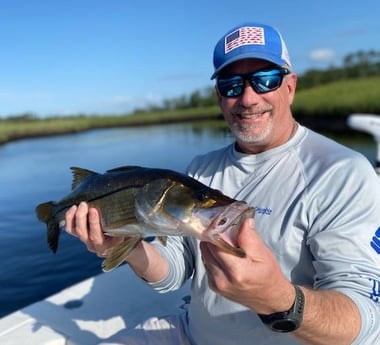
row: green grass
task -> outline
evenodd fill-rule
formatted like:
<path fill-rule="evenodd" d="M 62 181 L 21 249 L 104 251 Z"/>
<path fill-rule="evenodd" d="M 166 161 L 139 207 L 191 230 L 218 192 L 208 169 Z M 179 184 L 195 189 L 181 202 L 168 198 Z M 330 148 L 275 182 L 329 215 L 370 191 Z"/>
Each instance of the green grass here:
<path fill-rule="evenodd" d="M 311 117 L 324 116 L 345 117 L 351 113 L 380 113 L 380 76 L 367 78 L 340 81 L 297 92 L 292 109 L 295 115 L 298 114 L 304 117 L 311 116 Z"/>
<path fill-rule="evenodd" d="M 216 119 L 220 114 L 220 110 L 216 107 L 202 108 L 173 111 L 141 113 L 130 115 L 121 115 L 117 116 L 113 115 L 95 116 L 59 117 L 48 118 L 44 119 L 34 118 L 9 118 L 5 120 L 0 120 L 0 143 L 4 143 L 13 140 L 38 136 L 53 135 L 79 132 L 91 129 L 130 126 L 138 126 L 158 124 L 212 119 Z"/>
<path fill-rule="evenodd" d="M 168 111 L 144 112 L 135 114 L 94 116 L 86 116 L 58 117 L 42 119 L 36 118 L 22 118 L 18 117 L 0 120 L 0 144 L 13 140 L 37 136 L 52 135 L 78 132 L 91 129 L 130 126 L 137 126 L 179 122 L 216 119 L 220 119 L 220 111 L 217 105 L 210 107 Z M 359 112 L 380 114 L 380 77 L 369 77 L 371 78 L 356 79 L 336 82 L 297 92 L 292 109 L 296 118 L 316 117 L 320 116 L 324 117 L 345 118 L 350 114 Z"/>

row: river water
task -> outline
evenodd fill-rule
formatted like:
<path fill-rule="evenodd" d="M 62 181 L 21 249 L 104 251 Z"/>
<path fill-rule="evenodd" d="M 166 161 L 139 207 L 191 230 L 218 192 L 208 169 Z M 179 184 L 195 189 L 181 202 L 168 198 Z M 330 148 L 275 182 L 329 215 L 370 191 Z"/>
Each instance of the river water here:
<path fill-rule="evenodd" d="M 232 142 L 229 132 L 214 130 L 209 127 L 192 124 L 172 125 L 87 131 L 83 133 L 60 136 L 30 139 L 9 143 L 0 147 L 0 260 L 2 264 L 0 278 L 0 317 L 29 304 L 44 298 L 74 283 L 101 272 L 101 259 L 86 251 L 85 247 L 76 239 L 62 233 L 58 252 L 54 255 L 47 246 L 45 225 L 37 220 L 34 209 L 39 203 L 52 200 L 58 200 L 70 191 L 71 177 L 70 166 L 77 166 L 100 172 L 123 165 L 138 165 L 152 167 L 167 168 L 184 172 L 192 156 L 212 150 Z M 375 158 L 375 144 L 370 140 L 344 140 L 344 144 L 362 152 L 372 163 Z"/>

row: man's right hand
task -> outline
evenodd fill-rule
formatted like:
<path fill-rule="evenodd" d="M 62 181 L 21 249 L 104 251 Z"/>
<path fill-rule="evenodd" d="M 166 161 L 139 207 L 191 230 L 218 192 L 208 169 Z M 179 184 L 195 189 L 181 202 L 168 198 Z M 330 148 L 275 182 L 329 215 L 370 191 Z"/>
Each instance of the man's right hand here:
<path fill-rule="evenodd" d="M 81 202 L 78 206 L 74 205 L 67 211 L 65 219 L 66 219 L 66 232 L 80 239 L 86 246 L 89 251 L 95 253 L 100 257 L 104 257 L 108 248 L 109 248 L 125 240 L 121 237 L 112 237 L 104 234 L 102 227 L 99 213 L 96 208 L 90 208 L 86 202 Z"/>
<path fill-rule="evenodd" d="M 100 257 L 106 257 L 107 250 L 113 246 L 124 241 L 126 237 L 114 237 L 105 235 L 102 228 L 99 212 L 96 208 L 90 208 L 86 202 L 82 202 L 77 206 L 72 206 L 66 213 L 66 231 L 67 233 L 80 239 L 86 246 L 89 251 L 95 253 Z M 136 274 L 143 279 L 150 282 L 155 282 L 163 279 L 168 273 L 168 263 L 155 246 L 142 240 L 131 253 L 128 257 L 127 261 Z"/>

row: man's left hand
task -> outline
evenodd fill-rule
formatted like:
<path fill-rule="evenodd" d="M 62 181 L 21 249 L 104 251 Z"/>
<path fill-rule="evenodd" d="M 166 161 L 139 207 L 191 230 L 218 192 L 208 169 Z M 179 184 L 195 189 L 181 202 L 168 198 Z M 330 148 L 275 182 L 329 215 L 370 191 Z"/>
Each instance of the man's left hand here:
<path fill-rule="evenodd" d="M 207 274 L 210 288 L 214 291 L 231 300 L 246 306 L 260 314 L 270 314 L 276 312 L 287 310 L 292 306 L 295 298 L 295 291 L 293 285 L 283 274 L 275 256 L 263 242 L 255 228 L 253 219 L 246 219 L 241 226 L 237 239 L 237 245 L 247 253 L 243 259 L 226 252 L 212 244 L 207 242 L 201 242 L 201 251 Z"/>

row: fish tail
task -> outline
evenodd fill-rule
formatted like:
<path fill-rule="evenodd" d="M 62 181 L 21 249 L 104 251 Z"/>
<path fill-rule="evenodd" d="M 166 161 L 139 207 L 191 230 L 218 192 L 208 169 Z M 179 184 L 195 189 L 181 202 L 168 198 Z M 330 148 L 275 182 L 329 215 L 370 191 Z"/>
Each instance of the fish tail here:
<path fill-rule="evenodd" d="M 36 211 L 37 216 L 39 220 L 47 224 L 47 241 L 50 248 L 55 254 L 57 250 L 60 232 L 60 226 L 55 220 L 53 215 L 54 213 L 54 209 L 56 204 L 53 202 L 47 202 L 41 204 L 37 206 Z"/>
<path fill-rule="evenodd" d="M 108 272 L 114 269 L 124 262 L 130 254 L 135 247 L 142 241 L 142 237 L 138 236 L 133 236 L 132 237 L 128 237 L 125 241 L 110 248 L 108 250 L 106 254 L 109 256 L 105 259 L 102 264 L 102 268 L 104 272 Z"/>
<path fill-rule="evenodd" d="M 43 222 L 47 223 L 52 216 L 54 206 L 54 202 L 48 202 L 40 204 L 36 207 L 36 213 L 39 220 Z"/>

